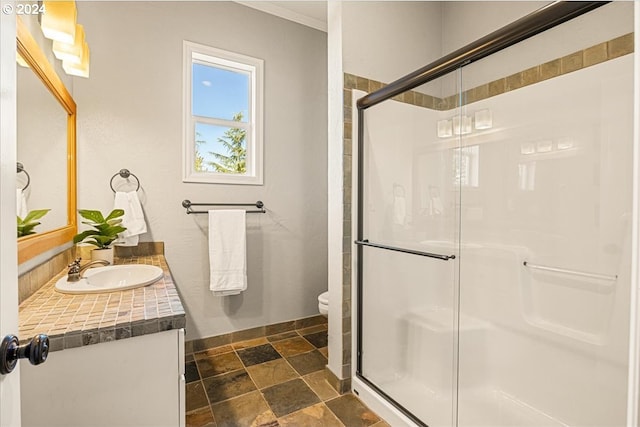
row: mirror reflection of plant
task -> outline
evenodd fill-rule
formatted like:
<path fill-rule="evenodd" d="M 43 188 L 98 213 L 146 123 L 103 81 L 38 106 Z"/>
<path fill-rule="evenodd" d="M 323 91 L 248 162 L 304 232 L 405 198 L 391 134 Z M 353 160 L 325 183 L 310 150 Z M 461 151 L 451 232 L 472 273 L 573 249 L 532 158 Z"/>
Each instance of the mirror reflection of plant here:
<path fill-rule="evenodd" d="M 82 242 L 91 244 L 95 246 L 99 249 L 107 249 L 118 238 L 118 234 L 126 230 L 126 228 L 120 225 L 125 211 L 121 209 L 115 209 L 105 218 L 101 212 L 96 210 L 78 210 L 79 214 L 88 221 L 81 222 L 94 228 L 86 230 L 74 236 L 73 240 L 74 244 Z"/>
<path fill-rule="evenodd" d="M 37 233 L 34 228 L 42 223 L 35 221 L 46 215 L 51 209 L 41 209 L 39 210 L 33 210 L 28 213 L 23 220 L 20 216 L 17 216 L 17 238 Z"/>

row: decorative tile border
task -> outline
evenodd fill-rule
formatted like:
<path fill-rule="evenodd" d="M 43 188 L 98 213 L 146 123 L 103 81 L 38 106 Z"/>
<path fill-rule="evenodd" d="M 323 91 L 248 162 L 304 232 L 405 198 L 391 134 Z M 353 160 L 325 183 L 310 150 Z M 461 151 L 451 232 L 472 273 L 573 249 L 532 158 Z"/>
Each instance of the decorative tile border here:
<path fill-rule="evenodd" d="M 634 34 L 630 33 L 584 49 L 513 74 L 467 90 L 462 94 L 463 106 L 496 96 L 553 78 L 596 65 L 634 52 Z M 443 98 L 435 97 L 411 90 L 398 95 L 392 99 L 396 101 L 440 111 L 445 111 L 459 106 L 461 96 L 456 94 Z M 356 89 L 370 93 L 387 85 L 383 83 L 345 73 L 344 78 L 344 97 L 345 101 L 344 118 L 351 123 L 351 90 Z M 345 139 L 347 138 L 345 127 Z"/>
<path fill-rule="evenodd" d="M 74 295 L 58 293 L 54 288 L 55 282 L 66 274 L 65 268 L 52 278 L 33 295 L 22 303 L 19 308 L 19 336 L 21 340 L 30 339 L 33 335 L 41 333 L 49 335 L 51 351 L 55 351 L 154 333 L 166 330 L 184 328 L 186 324 L 185 312 L 163 254 L 128 258 L 116 258 L 115 264 L 144 264 L 160 266 L 164 271 L 163 277 L 155 283 L 144 287 L 126 291 L 96 294 Z"/>
<path fill-rule="evenodd" d="M 577 71 L 632 53 L 634 49 L 634 34 L 630 33 L 623 36 L 613 39 L 547 62 L 497 80 L 470 89 L 463 92 L 462 97 L 454 95 L 442 99 L 440 104 L 443 108 L 435 108 L 439 110 L 448 110 L 458 107 L 461 98 L 463 105 L 466 105 L 528 86 L 553 78 Z M 409 102 L 406 98 L 403 102 Z"/>
<path fill-rule="evenodd" d="M 342 379 L 338 379 L 328 368 L 326 373 L 335 380 L 330 382 L 339 392 L 348 384 L 350 388 L 351 356 L 351 298 L 352 286 L 351 279 L 352 273 L 351 269 L 352 257 L 351 250 L 353 237 L 351 223 L 352 207 L 351 202 L 352 190 L 352 149 L 353 145 L 352 94 L 354 89 L 370 93 L 384 87 L 385 83 L 346 73 L 345 72 L 343 94 L 343 274 L 342 283 L 343 289 L 342 346 L 343 350 L 342 361 Z M 465 91 L 462 96 L 465 105 L 499 95 L 582 69 L 632 53 L 634 49 L 634 34 L 630 33 L 625 35 L 567 55 L 511 75 Z M 434 110 L 443 111 L 457 107 L 461 96 L 453 95 L 442 99 L 414 91 L 407 91 L 393 98 L 396 101 Z"/>

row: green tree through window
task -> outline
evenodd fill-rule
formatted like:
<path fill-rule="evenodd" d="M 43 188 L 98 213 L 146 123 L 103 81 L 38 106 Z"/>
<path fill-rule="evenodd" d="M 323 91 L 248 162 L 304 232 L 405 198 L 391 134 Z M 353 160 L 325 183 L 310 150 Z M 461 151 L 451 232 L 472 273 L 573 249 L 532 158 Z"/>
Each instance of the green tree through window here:
<path fill-rule="evenodd" d="M 246 134 L 246 130 L 239 128 L 229 128 L 222 137 L 218 138 L 218 142 L 222 144 L 227 151 L 226 155 L 218 152 L 208 152 L 217 160 L 206 162 L 217 172 L 242 174 L 246 173 L 246 146 L 245 142 Z M 233 121 L 241 122 L 243 118 L 242 111 L 233 115 Z M 196 163 L 198 159 L 196 156 Z"/>

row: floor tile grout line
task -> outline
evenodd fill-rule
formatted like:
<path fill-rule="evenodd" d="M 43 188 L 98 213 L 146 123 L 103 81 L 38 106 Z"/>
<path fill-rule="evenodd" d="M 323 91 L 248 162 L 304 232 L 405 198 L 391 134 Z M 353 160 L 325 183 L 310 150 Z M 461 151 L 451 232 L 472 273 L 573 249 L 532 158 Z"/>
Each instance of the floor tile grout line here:
<path fill-rule="evenodd" d="M 277 420 L 279 422 L 283 419 L 297 413 L 309 408 L 309 407 L 318 405 L 322 405 L 325 407 L 333 414 L 340 424 L 340 426 L 338 427 L 346 427 L 346 426 L 342 421 L 342 420 L 337 417 L 333 411 L 326 405 L 324 401 L 315 404 L 304 408 L 302 408 L 289 414 L 287 414 L 281 417 L 278 417 Z"/>
<path fill-rule="evenodd" d="M 252 340 L 257 340 L 264 338 L 268 341 L 262 344 L 258 344 L 255 346 L 240 348 L 235 348 L 234 345 L 245 341 L 253 341 L 251 340 L 245 340 L 220 346 L 205 349 L 200 352 L 192 352 L 193 358 L 199 377 L 198 381 L 200 382 L 206 397 L 208 403 L 208 407 L 214 421 L 217 424 L 215 416 L 215 412 L 212 405 L 223 402 L 246 395 L 254 391 L 258 391 L 261 397 L 277 421 L 279 418 L 276 416 L 268 402 L 262 390 L 258 387 L 253 378 L 247 369 L 248 367 L 240 356 L 239 351 L 263 345 L 269 344 L 291 369 L 297 376 L 287 381 L 299 379 L 304 383 L 319 400 L 319 402 L 304 408 L 300 408 L 299 411 L 318 404 L 323 404 L 333 413 L 329 407 L 325 405 L 325 401 L 321 398 L 304 378 L 304 376 L 293 367 L 286 356 L 285 356 L 272 345 L 272 342 L 267 339 L 267 336 L 255 338 Z M 233 372 L 239 371 L 244 370 L 255 388 L 255 390 L 213 403 L 210 402 L 209 396 L 204 385 L 204 380 Z M 215 348 L 224 347 L 225 345 L 229 345 L 231 349 L 230 351 L 209 356 L 206 358 L 211 358 L 232 352 L 240 360 L 242 368 L 233 370 L 204 378 L 202 377 L 201 370 L 197 362 L 204 358 L 196 359 L 196 353 L 204 353 Z M 299 353 L 289 357 L 292 357 L 313 352 L 315 350 L 319 350 L 319 348 L 305 338 L 305 336 L 301 334 L 299 329 L 295 329 L 296 335 L 302 338 L 313 347 L 311 351 Z M 272 341 L 275 342 L 296 338 L 295 336 L 280 340 Z M 259 364 L 251 365 L 252 367 L 278 359 L 274 359 Z M 204 407 L 195 409 L 191 412 L 205 408 Z M 324 331 L 322 330 L 311 333 L 319 333 Z M 319 371 L 315 371 L 307 374 L 308 375 Z M 344 425 L 341 420 L 338 419 L 341 424 Z M 287 414 L 282 417 L 290 415 L 291 414 Z M 333 400 L 334 399 L 330 399 L 326 401 Z M 325 356 L 321 353 L 323 357 Z"/>

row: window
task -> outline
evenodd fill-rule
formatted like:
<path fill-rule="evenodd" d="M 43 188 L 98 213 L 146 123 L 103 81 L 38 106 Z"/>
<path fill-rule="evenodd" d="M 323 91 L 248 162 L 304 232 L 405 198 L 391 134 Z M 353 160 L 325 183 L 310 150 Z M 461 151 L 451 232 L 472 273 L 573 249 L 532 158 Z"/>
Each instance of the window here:
<path fill-rule="evenodd" d="M 183 46 L 184 68 L 184 100 L 183 182 L 263 185 L 263 167 L 262 162 L 263 144 L 262 140 L 263 60 L 186 41 Z"/>
<path fill-rule="evenodd" d="M 453 177 L 453 182 L 454 186 L 470 187 L 475 188 L 479 188 L 479 146 L 477 145 L 460 148 L 455 148 L 452 155 L 454 176 Z"/>

